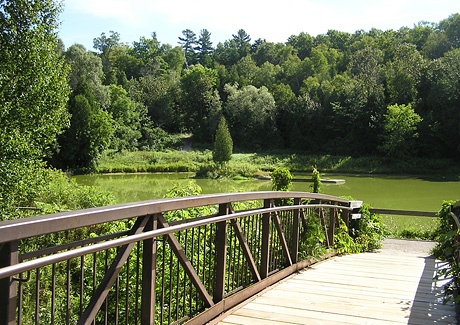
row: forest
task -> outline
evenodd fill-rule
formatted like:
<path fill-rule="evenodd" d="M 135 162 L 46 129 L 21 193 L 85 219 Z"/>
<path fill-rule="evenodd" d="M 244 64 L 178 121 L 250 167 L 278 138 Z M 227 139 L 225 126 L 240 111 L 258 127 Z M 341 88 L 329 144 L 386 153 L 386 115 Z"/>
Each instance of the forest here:
<path fill-rule="evenodd" d="M 359 30 L 352 34 L 335 30 L 316 36 L 304 32 L 289 37 L 285 43 L 272 43 L 261 39 L 253 40 L 242 28 L 224 42 L 213 45 L 210 31 L 203 29 L 198 34 L 186 28 L 175 45 L 162 44 L 153 31 L 150 38 L 141 37 L 131 44 L 121 43 L 119 32 L 112 31 L 95 36 L 93 50 L 78 44 L 63 44 L 58 35 L 60 5 L 53 0 L 35 2 L 0 0 L 0 104 L 0 212 L 6 207 L 29 206 L 39 195 L 52 193 L 45 189 L 50 177 L 51 167 L 68 172 L 92 172 L 103 152 L 158 151 L 182 146 L 182 137 L 190 138 L 194 146 L 212 148 L 218 124 L 224 116 L 237 152 L 280 150 L 303 153 L 347 155 L 357 157 L 373 155 L 407 158 L 416 157 L 456 159 L 460 157 L 460 14 L 456 13 L 437 23 L 421 22 L 411 28 L 403 27 L 398 30 Z M 104 201 L 81 206 L 108 203 Z"/>
<path fill-rule="evenodd" d="M 313 37 L 306 32 L 290 36 L 285 43 L 272 43 L 261 39 L 253 40 L 242 28 L 224 43 L 212 44 L 210 31 L 203 29 L 197 34 L 187 28 L 178 39 L 178 45 L 162 44 L 153 32 L 150 39 L 142 37 L 131 45 L 121 43 L 119 32 L 103 33 L 94 39 L 94 52 L 75 43 L 65 50 L 62 44 L 60 49 L 70 70 L 70 97 L 69 101 L 70 127 L 60 136 L 50 161 L 55 166 L 65 170 L 91 169 L 103 150 L 161 150 L 174 143 L 173 134 L 191 134 L 194 143 L 212 144 L 220 116 L 225 117 L 237 151 L 257 151 L 271 149 L 290 149 L 295 151 L 360 156 L 370 155 L 411 156 L 460 158 L 460 77 L 460 14 L 456 13 L 438 23 L 421 22 L 412 28 L 404 27 L 398 30 L 359 30 L 352 34 L 335 30 Z"/>

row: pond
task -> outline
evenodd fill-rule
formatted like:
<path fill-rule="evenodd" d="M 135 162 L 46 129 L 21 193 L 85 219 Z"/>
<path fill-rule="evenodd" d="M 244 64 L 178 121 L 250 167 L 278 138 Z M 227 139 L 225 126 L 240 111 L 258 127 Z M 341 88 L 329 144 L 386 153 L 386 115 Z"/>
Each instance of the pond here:
<path fill-rule="evenodd" d="M 409 177 L 330 175 L 323 175 L 324 178 L 342 179 L 346 182 L 342 184 L 336 184 L 322 183 L 322 193 L 338 196 L 350 196 L 357 200 L 361 200 L 375 208 L 429 211 L 438 211 L 443 201 L 460 199 L 460 180 L 434 180 Z M 114 193 L 117 203 L 124 203 L 162 198 L 168 190 L 175 186 L 185 186 L 190 182 L 194 182 L 202 188 L 203 194 L 246 191 L 262 191 L 271 190 L 271 182 L 267 180 L 226 180 L 194 179 L 192 173 L 156 173 L 152 174 L 119 174 L 74 176 L 78 184 L 91 185 L 109 190 Z M 293 183 L 292 191 L 309 191 L 311 183 L 306 181 Z"/>

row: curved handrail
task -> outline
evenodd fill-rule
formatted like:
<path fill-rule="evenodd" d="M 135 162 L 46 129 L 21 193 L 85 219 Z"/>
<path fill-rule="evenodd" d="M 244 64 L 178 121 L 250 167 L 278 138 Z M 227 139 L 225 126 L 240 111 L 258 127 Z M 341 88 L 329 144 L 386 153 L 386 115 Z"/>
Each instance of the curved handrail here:
<path fill-rule="evenodd" d="M 90 246 L 85 246 L 71 250 L 43 257 L 6 267 L 0 269 L 0 279 L 4 278 L 35 269 L 44 266 L 49 265 L 85 255 L 137 242 L 148 239 L 170 234 L 176 232 L 210 224 L 257 214 L 269 213 L 273 212 L 309 208 L 332 208 L 348 210 L 352 210 L 351 208 L 342 206 L 326 204 L 312 204 L 310 205 L 304 205 L 286 206 L 270 208 L 258 209 L 240 212 L 219 216 L 213 216 L 205 219 L 183 223 L 165 228 L 144 232 L 136 235 L 115 239 L 105 242 L 94 244 Z"/>
<path fill-rule="evenodd" d="M 247 192 L 224 194 L 215 194 L 153 200 L 102 207 L 79 210 L 32 217 L 24 219 L 9 220 L 0 222 L 0 243 L 23 239 L 31 237 L 103 223 L 121 220 L 128 218 L 144 216 L 176 210 L 186 209 L 209 205 L 216 205 L 233 202 L 272 199 L 286 199 L 284 198 L 331 201 L 346 204 L 350 201 L 349 200 L 329 195 L 306 192 L 284 192 L 263 191 L 259 192 Z"/>

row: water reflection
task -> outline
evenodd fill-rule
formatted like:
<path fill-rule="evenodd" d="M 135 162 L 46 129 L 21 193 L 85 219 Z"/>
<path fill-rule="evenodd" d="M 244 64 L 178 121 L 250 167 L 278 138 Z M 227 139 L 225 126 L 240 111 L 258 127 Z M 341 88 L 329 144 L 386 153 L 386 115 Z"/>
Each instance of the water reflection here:
<path fill-rule="evenodd" d="M 322 193 L 340 196 L 350 196 L 370 204 L 374 207 L 380 207 L 398 209 L 437 211 L 444 200 L 455 200 L 460 199 L 460 181 L 432 181 L 414 178 L 328 175 L 332 178 L 338 178 L 346 180 L 344 184 L 322 184 Z M 113 192 L 118 202 L 122 203 L 155 199 L 161 198 L 174 186 L 184 187 L 190 182 L 194 182 L 203 189 L 203 194 L 248 191 L 263 191 L 271 189 L 271 182 L 266 180 L 225 180 L 193 179 L 193 173 L 156 173 L 154 174 L 122 174 L 100 175 L 84 175 L 75 177 L 78 183 L 100 187 Z M 292 191 L 310 191 L 310 182 L 294 182 Z"/>

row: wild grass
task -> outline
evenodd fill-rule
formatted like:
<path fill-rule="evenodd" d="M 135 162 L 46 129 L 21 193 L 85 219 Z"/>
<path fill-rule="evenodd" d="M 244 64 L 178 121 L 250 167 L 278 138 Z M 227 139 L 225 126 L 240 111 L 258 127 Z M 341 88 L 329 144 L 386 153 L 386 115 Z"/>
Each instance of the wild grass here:
<path fill-rule="evenodd" d="M 404 216 L 388 215 L 382 215 L 382 219 L 387 231 L 389 236 L 395 238 L 415 239 L 422 240 L 434 240 L 434 231 L 437 225 L 437 218 L 433 217 Z"/>
<path fill-rule="evenodd" d="M 292 172 L 304 172 L 311 173 L 314 166 L 322 173 L 329 172 L 339 173 L 407 175 L 427 175 L 442 174 L 443 176 L 456 174 L 460 173 L 460 167 L 452 161 L 447 159 L 430 159 L 422 158 L 398 159 L 391 157 L 380 157 L 374 156 L 362 157 L 306 154 L 284 152 L 255 153 L 234 153 L 231 160 L 226 164 L 228 173 L 223 176 L 228 177 L 247 177 L 270 172 L 277 168 L 282 167 L 288 168 Z M 173 150 L 157 152 L 146 151 L 126 152 L 106 152 L 99 161 L 96 172 L 101 173 L 172 172 L 198 172 L 205 177 L 205 170 L 216 169 L 212 159 L 212 153 L 209 149 L 188 151 L 180 150 Z"/>

